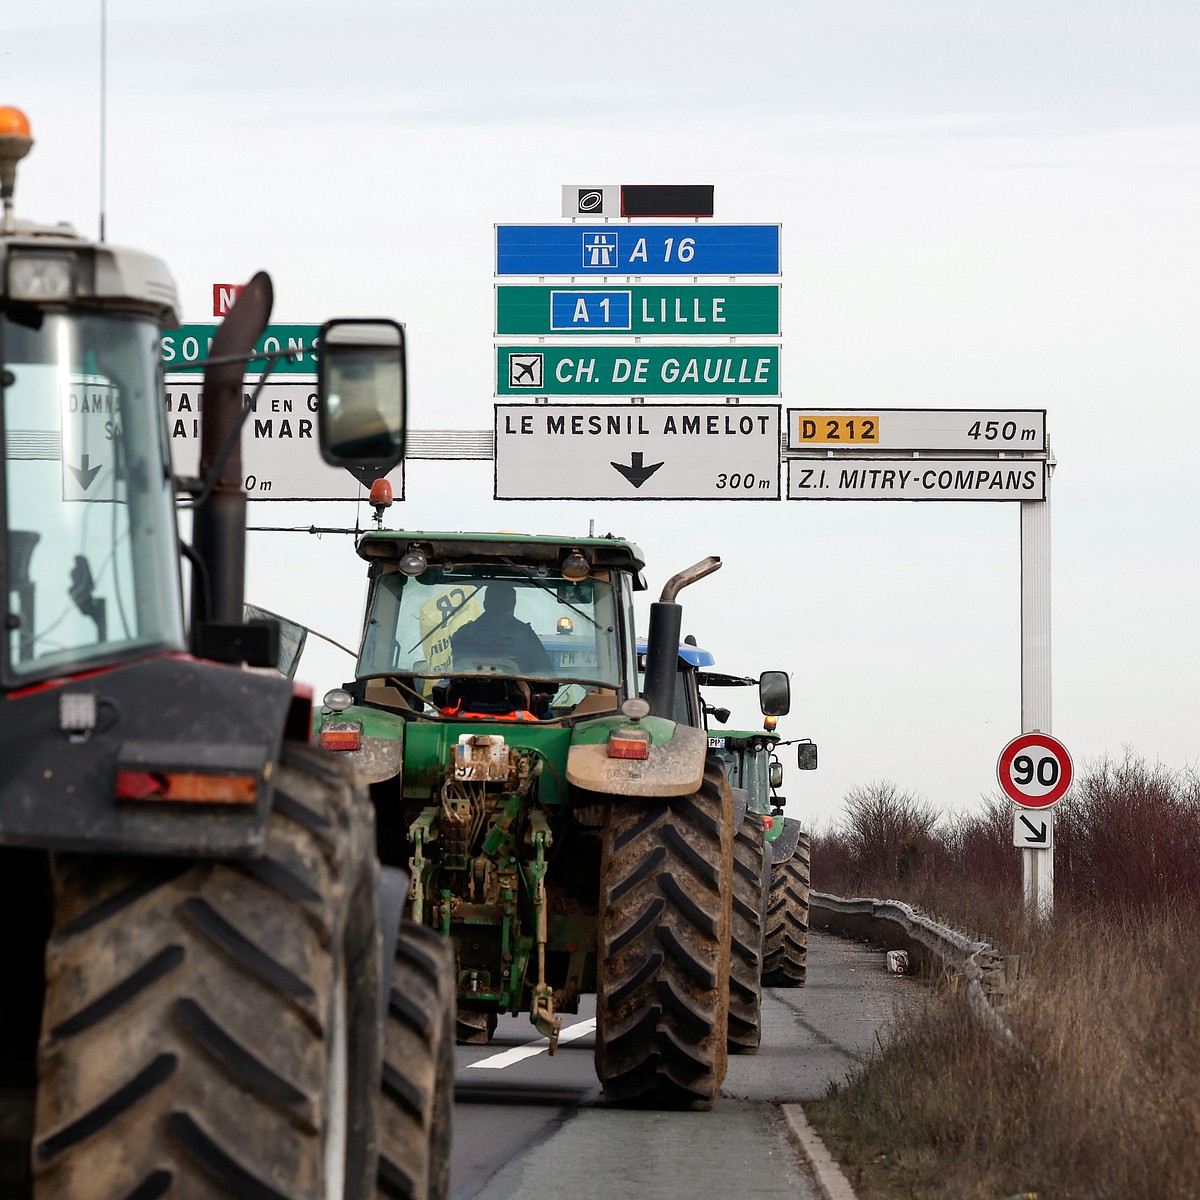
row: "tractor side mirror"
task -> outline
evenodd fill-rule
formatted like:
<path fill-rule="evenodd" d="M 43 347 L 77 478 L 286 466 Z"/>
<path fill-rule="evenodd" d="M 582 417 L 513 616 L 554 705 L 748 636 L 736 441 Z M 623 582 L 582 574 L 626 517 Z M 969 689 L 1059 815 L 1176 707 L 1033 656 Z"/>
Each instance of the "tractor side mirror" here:
<path fill-rule="evenodd" d="M 782 671 L 767 671 L 762 673 L 759 679 L 759 695 L 760 709 L 763 714 L 779 716 L 788 714 L 790 707 L 790 683 L 787 673 Z"/>
<path fill-rule="evenodd" d="M 243 605 L 244 622 L 248 625 L 253 622 L 275 622 L 279 629 L 277 655 L 274 661 L 266 665 L 272 667 L 281 675 L 289 679 L 294 679 L 307 640 L 308 628 L 299 623 L 262 608 L 247 603 Z"/>
<path fill-rule="evenodd" d="M 800 770 L 816 770 L 818 765 L 817 745 L 809 740 L 798 744 L 797 749 L 797 765 Z"/>
<path fill-rule="evenodd" d="M 318 431 L 322 459 L 333 466 L 372 468 L 384 474 L 403 460 L 406 428 L 406 365 L 404 328 L 396 322 L 386 319 L 347 319 L 327 322 L 320 331 L 318 366 Z"/>
<path fill-rule="evenodd" d="M 783 771 L 782 764 L 777 761 L 770 761 L 768 771 L 770 788 L 774 790 L 782 786 L 783 778 Z"/>

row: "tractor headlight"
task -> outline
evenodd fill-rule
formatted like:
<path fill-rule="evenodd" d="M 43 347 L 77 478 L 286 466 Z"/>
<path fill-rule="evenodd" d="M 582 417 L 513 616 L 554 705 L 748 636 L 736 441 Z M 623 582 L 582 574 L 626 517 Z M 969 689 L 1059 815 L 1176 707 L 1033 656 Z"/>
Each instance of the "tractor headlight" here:
<path fill-rule="evenodd" d="M 31 302 L 55 302 L 68 301 L 74 297 L 76 286 L 76 258 L 71 254 L 15 251 L 9 254 L 7 278 L 7 296 L 13 300 Z"/>

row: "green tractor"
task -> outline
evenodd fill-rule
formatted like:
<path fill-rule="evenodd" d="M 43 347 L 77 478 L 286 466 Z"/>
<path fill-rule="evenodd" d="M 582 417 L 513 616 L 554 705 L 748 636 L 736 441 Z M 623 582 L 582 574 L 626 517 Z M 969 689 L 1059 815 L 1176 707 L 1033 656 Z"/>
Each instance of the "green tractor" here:
<path fill-rule="evenodd" d="M 762 985 L 774 987 L 803 986 L 806 980 L 811 866 L 810 839 L 798 820 L 782 817 L 785 798 L 776 791 L 782 784 L 782 766 L 775 754 L 777 747 L 794 743 L 782 742 L 775 732 L 776 716 L 785 713 L 762 706 L 765 717 L 763 730 L 713 732 L 710 726 L 709 747 L 722 759 L 732 787 L 746 789 L 748 811 L 763 822 L 770 882 L 765 911 Z M 698 669 L 684 686 L 696 692 L 696 703 L 705 716 L 724 724 L 729 718 L 729 711 L 706 702 L 698 689 L 762 686 L 759 680 Z M 817 768 L 817 747 L 809 738 L 797 742 L 797 768 L 810 771 Z"/>
<path fill-rule="evenodd" d="M 782 785 L 782 765 L 776 757 L 776 749 L 783 744 L 771 726 L 763 730 L 709 731 L 709 746 L 725 765 L 732 786 L 748 792 L 748 811 L 763 822 L 770 882 L 766 908 L 762 985 L 776 987 L 804 986 L 806 978 L 811 859 L 810 838 L 796 819 L 782 817 L 785 798 L 775 790 Z M 801 769 L 815 769 L 817 762 L 816 744 L 806 740 L 798 744 L 798 764 Z"/>
<path fill-rule="evenodd" d="M 765 957 L 770 911 L 772 819 L 767 788 L 758 787 L 751 774 L 738 770 L 739 754 L 726 750 L 724 734 L 708 736 L 709 753 L 726 775 L 734 797 L 735 837 L 734 903 L 728 1043 L 730 1053 L 756 1054 L 761 1041 L 761 991 L 767 975 Z M 721 722 L 729 720 L 729 711 L 706 703 L 699 686 L 757 686 L 760 708 L 770 725 L 790 710 L 790 686 L 786 672 L 769 670 L 756 679 L 720 674 L 710 669 L 715 661 L 711 653 L 698 647 L 690 636 L 678 648 L 675 702 L 676 718 L 698 727 L 706 727 L 710 716 Z"/>
<path fill-rule="evenodd" d="M 811 867 L 811 846 L 809 834 L 803 831 L 799 820 L 783 817 L 784 797 L 774 790 L 782 784 L 782 765 L 773 757 L 768 765 L 769 784 L 772 791 L 770 820 L 771 876 L 765 947 L 764 984 L 775 987 L 803 986 L 806 981 Z M 817 746 L 810 739 L 797 742 L 797 766 L 802 770 L 817 769 Z"/>
<path fill-rule="evenodd" d="M 710 1109 L 726 1072 L 733 881 L 733 800 L 725 774 L 709 756 L 703 731 L 672 719 L 680 613 L 677 592 L 720 566 L 713 557 L 671 578 L 652 610 L 644 700 L 639 694 L 633 592 L 644 587 L 640 548 L 623 539 L 390 531 L 379 528 L 360 537 L 356 552 L 369 564 L 368 600 L 355 680 L 327 694 L 316 724 L 320 743 L 354 761 L 370 784 L 382 860 L 411 870 L 411 918 L 450 937 L 456 952 L 459 1041 L 487 1042 L 500 1014 L 527 1013 L 555 1052 L 564 1013 L 577 1013 L 581 994 L 596 992 L 596 1070 L 608 1100 L 678 1109 Z"/>

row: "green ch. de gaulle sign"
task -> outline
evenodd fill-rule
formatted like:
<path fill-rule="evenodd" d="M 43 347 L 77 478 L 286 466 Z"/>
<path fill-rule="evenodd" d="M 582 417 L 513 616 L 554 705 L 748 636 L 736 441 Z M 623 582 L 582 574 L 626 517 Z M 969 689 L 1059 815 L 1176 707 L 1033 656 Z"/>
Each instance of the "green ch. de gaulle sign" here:
<path fill-rule="evenodd" d="M 500 345 L 496 352 L 496 396 L 505 396 L 767 396 L 780 396 L 779 346 L 528 346 Z"/>

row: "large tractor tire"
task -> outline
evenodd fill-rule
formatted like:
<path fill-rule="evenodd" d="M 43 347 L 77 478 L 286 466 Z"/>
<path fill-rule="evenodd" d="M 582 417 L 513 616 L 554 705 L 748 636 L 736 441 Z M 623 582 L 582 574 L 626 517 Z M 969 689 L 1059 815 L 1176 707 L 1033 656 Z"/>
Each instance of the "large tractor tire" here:
<path fill-rule="evenodd" d="M 608 1101 L 682 1110 L 711 1109 L 726 1073 L 732 891 L 732 797 L 723 771 L 709 767 L 696 794 L 667 798 L 613 798 L 603 831 L 597 977 L 596 1069 Z"/>
<path fill-rule="evenodd" d="M 773 866 L 767 913 L 765 957 L 763 983 L 771 987 L 801 987 L 806 980 L 810 890 L 810 840 L 807 834 L 801 833 L 793 857 Z"/>
<path fill-rule="evenodd" d="M 732 922 L 728 1047 L 730 1054 L 756 1054 L 761 1041 L 761 1008 L 766 897 L 764 893 L 764 833 L 761 816 L 748 812 L 737 831 L 734 842 Z"/>
<path fill-rule="evenodd" d="M 455 1000 L 454 950 L 451 942 L 436 931 L 405 919 L 398 934 L 385 1029 L 382 1107 L 380 1117 L 380 1157 L 375 1196 L 380 1200 L 447 1200 L 449 1193 L 449 1167 L 454 1078 Z"/>
<path fill-rule="evenodd" d="M 177 860 L 55 855 L 52 866 L 56 918 L 46 951 L 46 982 L 33 1153 L 35 1200 L 152 1200 L 163 1195 L 198 1200 L 339 1200 L 372 1195 L 376 1165 L 380 1070 L 377 869 L 371 806 L 350 771 L 312 747 L 288 743 L 276 773 L 276 792 L 262 857 L 245 861 Z"/>

